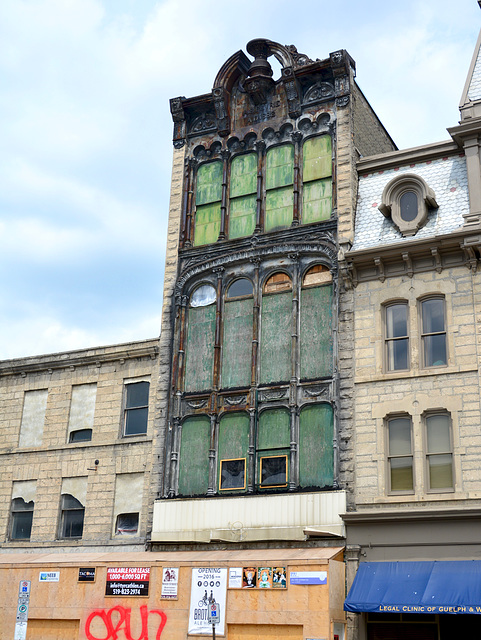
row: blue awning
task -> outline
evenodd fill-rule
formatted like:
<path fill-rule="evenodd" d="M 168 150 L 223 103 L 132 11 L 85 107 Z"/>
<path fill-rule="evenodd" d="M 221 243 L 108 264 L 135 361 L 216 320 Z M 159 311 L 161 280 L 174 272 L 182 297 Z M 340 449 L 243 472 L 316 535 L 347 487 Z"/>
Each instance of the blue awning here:
<path fill-rule="evenodd" d="M 481 561 L 467 561 L 379 562 L 361 563 L 344 605 L 344 610 L 352 612 L 385 612 L 439 614 L 481 614 Z"/>

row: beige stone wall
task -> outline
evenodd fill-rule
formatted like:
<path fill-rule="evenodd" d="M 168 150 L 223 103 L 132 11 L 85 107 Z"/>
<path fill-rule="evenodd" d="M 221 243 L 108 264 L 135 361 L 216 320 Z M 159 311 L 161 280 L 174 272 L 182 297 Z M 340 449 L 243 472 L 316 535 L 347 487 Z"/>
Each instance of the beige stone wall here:
<path fill-rule="evenodd" d="M 480 389 L 478 368 L 480 336 L 478 326 L 481 316 L 480 277 L 465 267 L 461 267 L 415 275 L 412 279 L 407 276 L 359 284 L 354 291 L 355 405 L 355 437 L 356 501 L 359 507 L 369 508 L 378 503 L 393 505 L 404 503 L 417 508 L 449 506 L 460 500 L 467 505 L 481 496 L 481 432 Z M 445 410 L 451 414 L 454 462 L 454 491 L 447 493 L 427 492 L 426 448 L 423 415 L 430 410 Z M 399 495 L 388 495 L 386 416 L 396 413 L 406 413 L 412 416 L 415 494 Z M 420 337 L 419 298 L 431 294 L 441 294 L 445 297 L 448 359 L 447 366 L 423 368 L 420 359 Z M 409 372 L 386 372 L 383 367 L 384 340 L 383 335 L 383 304 L 396 299 L 408 300 L 409 309 L 410 352 L 411 360 Z"/>
<path fill-rule="evenodd" d="M 0 538 L 3 550 L 18 551 L 18 548 L 49 547 L 72 549 L 82 546 L 95 547 L 126 544 L 143 547 L 147 529 L 147 510 L 153 499 L 149 494 L 152 459 L 152 449 L 158 340 L 151 340 L 138 343 L 8 361 L 0 362 L 0 464 L 2 471 L 0 478 Z M 116 474 L 141 473 L 144 477 L 142 494 L 139 506 L 140 516 L 139 536 L 112 539 Z M 83 478 L 87 483 L 83 539 L 55 541 L 57 537 L 62 480 L 66 478 Z M 124 380 L 138 379 L 152 380 L 147 435 L 122 436 L 124 389 Z M 69 412 L 73 385 L 96 383 L 97 389 L 91 442 L 68 443 Z M 34 514 L 30 542 L 8 541 L 8 529 L 13 482 L 36 481 Z M 18 447 L 24 392 L 37 389 L 47 390 L 47 401 L 41 444 L 33 447 Z"/>

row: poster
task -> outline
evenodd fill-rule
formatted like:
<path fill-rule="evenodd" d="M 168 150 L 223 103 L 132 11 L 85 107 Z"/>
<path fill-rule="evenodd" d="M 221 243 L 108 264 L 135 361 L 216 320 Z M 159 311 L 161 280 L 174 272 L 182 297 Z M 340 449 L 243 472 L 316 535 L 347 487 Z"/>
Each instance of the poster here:
<path fill-rule="evenodd" d="M 216 626 L 216 632 L 220 635 L 225 635 L 225 620 L 227 585 L 227 568 L 192 568 L 192 574 L 191 597 L 190 605 L 188 634 L 198 634 L 212 635 L 212 625 L 208 623 L 208 607 L 213 598 L 220 606 L 220 621 Z"/>
<path fill-rule="evenodd" d="M 109 567 L 107 571 L 106 589 L 105 596 L 148 596 L 149 591 L 150 567 Z"/>
<path fill-rule="evenodd" d="M 178 576 L 179 568 L 163 568 L 162 575 L 162 582 L 161 599 L 177 599 L 178 593 Z"/>
<path fill-rule="evenodd" d="M 272 567 L 259 567 L 258 569 L 257 584 L 258 588 L 265 589 L 272 588 Z"/>
<path fill-rule="evenodd" d="M 257 584 L 257 567 L 243 567 L 243 588 L 255 588 Z"/>
<path fill-rule="evenodd" d="M 242 588 L 242 571 L 243 571 L 241 567 L 237 568 L 231 567 L 229 570 L 229 588 Z"/>
<path fill-rule="evenodd" d="M 273 567 L 273 577 L 272 588 L 287 588 L 286 567 Z"/>

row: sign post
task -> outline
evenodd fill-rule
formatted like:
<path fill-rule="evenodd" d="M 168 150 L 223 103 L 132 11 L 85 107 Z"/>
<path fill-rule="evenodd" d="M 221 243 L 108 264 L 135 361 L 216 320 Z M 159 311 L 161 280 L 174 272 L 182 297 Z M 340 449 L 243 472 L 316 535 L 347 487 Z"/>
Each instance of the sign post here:
<path fill-rule="evenodd" d="M 213 640 L 215 640 L 215 627 L 220 621 L 220 605 L 213 600 L 209 603 L 208 610 L 208 620 L 212 625 L 212 634 Z"/>

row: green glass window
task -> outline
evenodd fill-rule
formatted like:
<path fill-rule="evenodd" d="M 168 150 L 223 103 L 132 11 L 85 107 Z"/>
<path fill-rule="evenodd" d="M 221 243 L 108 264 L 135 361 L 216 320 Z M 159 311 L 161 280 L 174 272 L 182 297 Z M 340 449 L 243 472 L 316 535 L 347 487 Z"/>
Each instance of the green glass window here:
<path fill-rule="evenodd" d="M 257 168 L 257 155 L 253 153 L 237 156 L 231 162 L 230 185 L 229 238 L 236 238 L 248 236 L 254 232 L 256 219 Z"/>
<path fill-rule="evenodd" d="M 262 302 L 260 361 L 261 361 L 260 380 L 261 384 L 286 381 L 290 379 L 291 365 L 291 346 L 292 286 L 289 276 L 283 273 L 278 273 L 270 277 L 264 285 L 264 293 Z"/>
<path fill-rule="evenodd" d="M 200 166 L 197 173 L 196 196 L 196 208 L 194 232 L 194 246 L 209 244 L 217 241 L 220 229 L 221 215 L 222 182 L 223 166 L 221 161 L 214 161 L 216 162 L 207 163 Z"/>
<path fill-rule="evenodd" d="M 333 420 L 333 410 L 330 404 L 323 404 L 306 406 L 301 410 L 299 428 L 299 480 L 301 488 L 317 488 L 332 487 L 334 478 L 333 439 L 334 435 Z"/>
<path fill-rule="evenodd" d="M 219 464 L 218 475 L 219 479 L 218 484 L 220 491 L 242 491 L 246 489 L 247 466 L 247 455 L 249 443 L 249 417 L 245 413 L 225 413 L 221 418 L 219 425 L 219 432 L 218 455 Z"/>
<path fill-rule="evenodd" d="M 185 386 L 185 391 L 200 391 L 210 389 L 212 385 L 215 332 L 216 296 L 215 289 L 210 285 L 203 285 L 196 289 L 191 298 L 188 313 L 188 323 L 186 345 Z"/>
<path fill-rule="evenodd" d="M 303 196 L 302 223 L 306 224 L 330 219 L 332 208 L 332 144 L 330 135 L 324 135 L 307 139 L 303 146 Z"/>
<path fill-rule="evenodd" d="M 265 221 L 265 231 L 270 231 L 290 227 L 293 217 L 293 189 L 294 167 L 294 149 L 292 145 L 287 144 L 268 149 L 266 156 L 266 174 L 265 178 L 266 188 Z"/>
<path fill-rule="evenodd" d="M 222 367 L 222 387 L 227 388 L 249 386 L 251 377 L 251 362 L 253 327 L 253 286 L 250 280 L 243 278 L 233 282 L 228 288 L 224 309 Z"/>
<path fill-rule="evenodd" d="M 284 409 L 273 409 L 262 412 L 259 417 L 257 440 L 257 465 L 258 487 L 263 488 L 286 487 L 288 480 L 288 468 L 290 440 L 290 421 L 289 412 Z"/>
<path fill-rule="evenodd" d="M 306 273 L 303 282 L 300 311 L 301 318 L 300 327 L 300 343 L 301 379 L 314 379 L 332 375 L 333 365 L 332 311 L 332 295 L 331 274 L 327 268 L 320 266 L 315 266 Z"/>
<path fill-rule="evenodd" d="M 187 418 L 182 425 L 179 466 L 179 487 L 178 491 L 181 496 L 188 496 L 205 495 L 208 489 L 209 471 L 210 419 L 205 416 L 194 416 L 196 417 Z"/>

